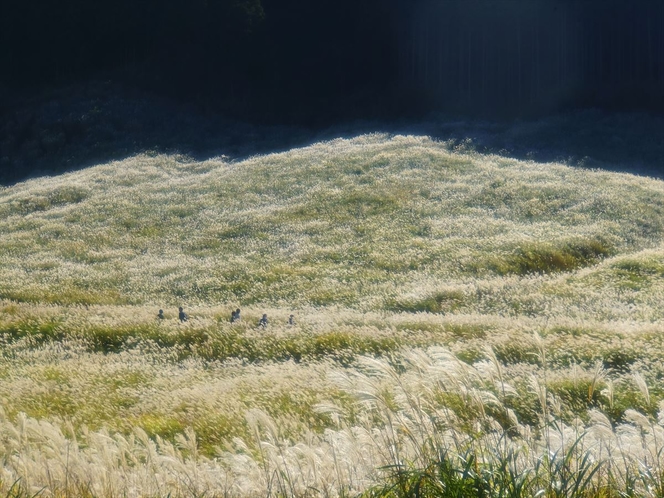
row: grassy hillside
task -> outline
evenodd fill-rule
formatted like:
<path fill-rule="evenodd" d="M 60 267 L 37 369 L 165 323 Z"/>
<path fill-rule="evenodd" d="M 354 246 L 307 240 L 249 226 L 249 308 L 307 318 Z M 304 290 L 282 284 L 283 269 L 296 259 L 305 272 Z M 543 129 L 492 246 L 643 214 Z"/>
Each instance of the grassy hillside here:
<path fill-rule="evenodd" d="M 575 170 L 556 164 L 537 164 L 455 151 L 425 138 L 369 135 L 349 141 L 341 140 L 230 164 L 221 159 L 193 164 L 181 157 L 143 156 L 55 178 L 30 181 L 2 191 L 0 297 L 25 302 L 68 304 L 153 304 L 157 306 L 260 303 L 280 307 L 339 305 L 361 310 L 457 311 L 509 314 L 533 313 L 546 304 L 565 308 L 599 289 L 602 299 L 593 296 L 592 313 L 614 313 L 614 302 L 605 300 L 608 291 L 617 297 L 622 291 L 600 277 L 630 265 L 620 259 L 627 254 L 654 269 L 621 269 L 645 283 L 658 264 L 656 256 L 646 251 L 659 246 L 663 230 L 664 198 L 661 183 L 632 176 Z"/>
<path fill-rule="evenodd" d="M 662 496 L 648 489 L 664 489 L 660 408 L 664 370 L 662 327 L 664 288 L 664 183 L 652 179 L 488 156 L 424 137 L 365 135 L 232 163 L 221 158 L 197 163 L 178 156 L 141 156 L 57 177 L 32 180 L 0 191 L 0 390 L 1 490 L 27 496 L 43 488 L 54 495 L 131 496 L 198 496 L 335 495 L 410 496 L 418 485 L 427 496 L 440 496 L 456 485 L 460 496 L 571 496 L 582 487 L 587 496 L 612 496 L 619 491 L 638 496 Z M 191 317 L 185 325 L 177 322 L 177 306 L 184 306 Z M 229 324 L 230 309 L 242 307 L 243 321 Z M 272 320 L 266 330 L 255 327 L 263 312 Z M 468 460 L 477 474 L 472 479 L 462 472 Z M 158 308 L 166 309 L 166 320 L 156 319 Z M 286 324 L 292 312 L 297 324 Z"/>

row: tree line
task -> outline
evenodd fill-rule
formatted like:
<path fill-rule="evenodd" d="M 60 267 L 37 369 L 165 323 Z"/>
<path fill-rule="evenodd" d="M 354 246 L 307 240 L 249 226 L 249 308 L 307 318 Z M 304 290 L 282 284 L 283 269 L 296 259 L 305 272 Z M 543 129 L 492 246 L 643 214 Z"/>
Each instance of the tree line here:
<path fill-rule="evenodd" d="M 7 91 L 54 86 L 93 77 L 123 78 L 134 84 L 184 99 L 198 99 L 213 107 L 258 118 L 313 119 L 317 116 L 392 115 L 428 110 L 491 115 L 548 112 L 564 107 L 590 105 L 602 107 L 662 109 L 664 100 L 664 2 L 643 0 L 315 0 L 28 0 L 5 0 L 0 7 L 0 86 Z"/>
<path fill-rule="evenodd" d="M 664 2 L 649 0 L 435 0 L 420 3 L 415 7 L 408 26 L 403 26 L 399 48 L 400 69 L 403 79 L 424 95 L 430 105 L 452 111 L 481 113 L 486 108 L 500 114 L 542 114 L 570 107 L 593 107 L 627 110 L 664 110 Z"/>

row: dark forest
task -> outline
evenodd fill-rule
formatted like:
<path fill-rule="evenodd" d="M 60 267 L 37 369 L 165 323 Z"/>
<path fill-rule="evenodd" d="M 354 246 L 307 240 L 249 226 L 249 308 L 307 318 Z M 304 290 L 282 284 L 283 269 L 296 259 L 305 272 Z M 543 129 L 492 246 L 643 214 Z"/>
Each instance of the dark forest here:
<path fill-rule="evenodd" d="M 417 117 L 433 111 L 456 116 L 497 119 L 532 118 L 580 108 L 620 111 L 664 111 L 664 2 L 657 0 L 317 0 L 60 0 L 4 0 L 0 7 L 0 111 L 6 119 L 24 120 L 14 115 L 25 99 L 47 91 L 99 79 L 248 122 L 285 125 L 323 126 L 355 119 L 385 120 Z"/>
<path fill-rule="evenodd" d="M 661 109 L 664 102 L 664 2 L 651 0 L 317 0 L 120 0 L 90 2 L 86 0 L 8 0 L 2 1 L 0 54 L 4 89 L 48 86 L 101 74 L 121 74 L 148 88 L 184 98 L 203 99 L 223 108 L 267 117 L 329 113 L 374 112 L 398 113 L 434 108 L 446 111 L 489 115 L 550 112 L 565 106 L 593 106 L 626 109 Z"/>

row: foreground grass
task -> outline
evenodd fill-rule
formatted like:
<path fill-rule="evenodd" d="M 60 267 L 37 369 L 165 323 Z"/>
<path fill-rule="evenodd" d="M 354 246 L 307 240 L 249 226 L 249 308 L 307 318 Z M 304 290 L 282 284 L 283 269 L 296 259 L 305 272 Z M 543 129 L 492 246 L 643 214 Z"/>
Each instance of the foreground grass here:
<path fill-rule="evenodd" d="M 128 342 L 119 353 L 87 352 L 84 342 L 68 340 L 31 347 L 22 340 L 6 345 L 0 396 L 4 400 L 0 429 L 5 456 L 5 485 L 20 477 L 20 496 L 44 486 L 56 494 L 115 496 L 136 488 L 136 495 L 282 495 L 355 494 L 364 490 L 365 496 L 474 496 L 609 496 L 628 491 L 634 496 L 652 496 L 648 489 L 661 485 L 660 454 L 664 431 L 659 424 L 664 393 L 657 384 L 663 373 L 661 330 L 656 326 L 636 328 L 627 324 L 585 324 L 585 330 L 564 322 L 526 321 L 493 317 L 389 316 L 386 330 L 359 323 L 363 315 L 347 314 L 328 328 L 341 328 L 353 320 L 355 335 L 369 334 L 375 340 L 404 333 L 402 349 L 377 356 L 361 356 L 345 345 L 324 359 L 310 357 L 300 362 L 228 360 L 220 362 L 206 360 L 193 353 L 182 359 L 179 348 Z M 275 344 L 292 330 L 261 331 L 265 343 Z M 331 337 L 320 322 L 314 334 Z"/>
<path fill-rule="evenodd" d="M 661 405 L 664 358 L 661 321 L 664 313 L 664 185 L 655 180 L 482 155 L 425 138 L 370 135 L 232 163 L 219 159 L 195 164 L 181 157 L 143 156 L 55 178 L 35 180 L 0 191 L 0 456 L 0 489 L 8 495 L 101 496 L 526 496 L 659 496 L 663 494 Z M 229 324 L 230 309 L 243 308 L 241 323 Z M 182 325 L 175 316 L 183 304 L 191 319 Z M 263 312 L 271 319 L 267 330 L 255 326 Z M 155 318 L 158 308 L 166 309 L 165 320 Z"/>

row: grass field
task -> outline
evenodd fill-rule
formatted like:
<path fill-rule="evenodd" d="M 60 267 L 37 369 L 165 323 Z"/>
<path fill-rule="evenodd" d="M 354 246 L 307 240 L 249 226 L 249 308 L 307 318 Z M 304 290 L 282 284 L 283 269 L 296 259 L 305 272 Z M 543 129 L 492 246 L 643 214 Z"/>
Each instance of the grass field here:
<path fill-rule="evenodd" d="M 197 163 L 180 156 L 144 155 L 60 176 L 33 180 L 0 190 L 0 457 L 0 488 L 7 496 L 309 496 L 599 496 L 664 496 L 664 388 L 664 329 L 664 183 L 649 178 L 524 161 L 477 153 L 463 143 L 434 141 L 426 137 L 373 134 L 233 162 L 220 158 Z M 230 324 L 230 310 L 241 307 L 243 320 Z M 271 319 L 266 330 L 255 326 L 263 312 Z M 191 316 L 187 323 L 177 321 L 178 305 Z"/>

